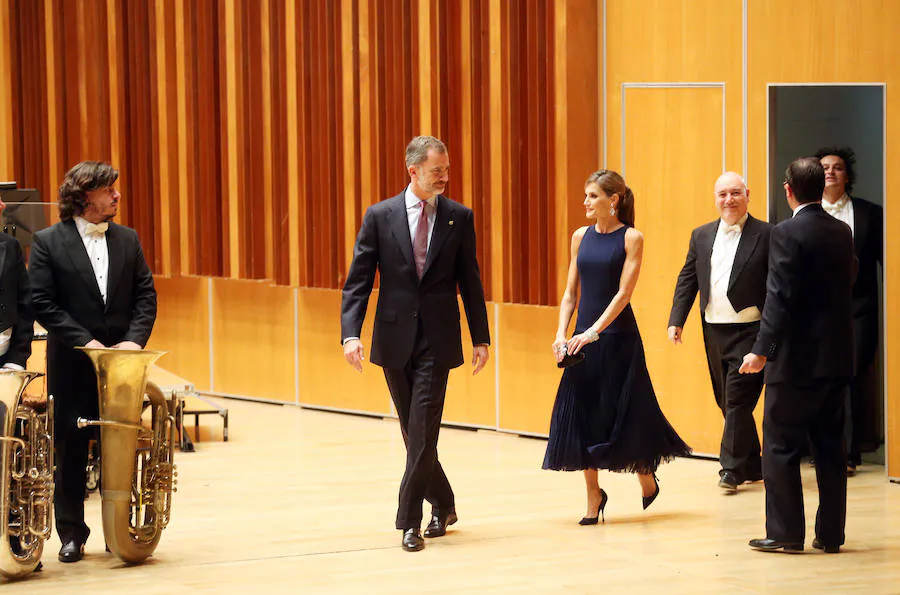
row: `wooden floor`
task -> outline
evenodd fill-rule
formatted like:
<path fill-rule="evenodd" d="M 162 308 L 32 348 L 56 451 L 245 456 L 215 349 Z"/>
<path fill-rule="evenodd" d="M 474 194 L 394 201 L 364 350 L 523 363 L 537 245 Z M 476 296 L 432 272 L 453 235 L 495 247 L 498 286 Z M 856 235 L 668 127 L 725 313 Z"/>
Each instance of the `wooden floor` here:
<path fill-rule="evenodd" d="M 575 523 L 585 512 L 581 474 L 540 471 L 545 442 L 490 432 L 443 429 L 440 457 L 456 491 L 460 521 L 446 537 L 430 541 L 423 552 L 407 553 L 399 548 L 400 534 L 393 529 L 397 487 L 403 464 L 403 446 L 396 422 L 229 400 L 232 421 L 231 442 L 200 442 L 196 453 L 178 456 L 180 483 L 170 524 L 154 557 L 141 566 L 125 567 L 104 551 L 98 496 L 88 501 L 88 522 L 93 530 L 83 562 L 67 566 L 55 560 L 59 545 L 55 535 L 48 545 L 44 570 L 21 582 L 2 585 L 3 593 L 140 593 L 622 593 L 709 594 L 732 593 L 900 593 L 900 486 L 887 484 L 882 467 L 866 466 L 850 482 L 846 547 L 841 555 L 825 555 L 808 547 L 803 555 L 763 554 L 747 549 L 747 539 L 764 536 L 763 487 L 757 483 L 729 498 L 716 487 L 717 464 L 709 461 L 680 460 L 660 468 L 661 495 L 648 512 L 642 511 L 637 480 L 629 475 L 600 475 L 609 496 L 606 524 L 582 528 Z M 803 468 L 808 509 L 814 510 L 815 485 L 813 471 Z"/>

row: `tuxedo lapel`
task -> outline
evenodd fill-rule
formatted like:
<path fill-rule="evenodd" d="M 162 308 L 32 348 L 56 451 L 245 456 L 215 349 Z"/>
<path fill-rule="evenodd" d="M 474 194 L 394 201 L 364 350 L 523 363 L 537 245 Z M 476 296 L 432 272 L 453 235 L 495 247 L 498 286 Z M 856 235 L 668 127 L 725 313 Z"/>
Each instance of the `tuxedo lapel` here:
<path fill-rule="evenodd" d="M 388 214 L 389 226 L 394 236 L 400 251 L 406 259 L 408 264 L 415 270 L 415 266 L 411 239 L 407 214 L 406 210 L 404 193 L 402 193 L 393 199 L 390 210 Z"/>
<path fill-rule="evenodd" d="M 866 237 L 869 232 L 869 225 L 870 219 L 868 210 L 862 202 L 851 198 L 853 207 L 854 229 L 854 249 L 858 258 L 865 243 Z"/>
<path fill-rule="evenodd" d="M 707 226 L 698 233 L 697 256 L 697 267 L 698 285 L 706 291 L 710 291 L 711 265 L 711 260 L 714 242 L 718 228 L 718 220 Z"/>
<path fill-rule="evenodd" d="M 115 224 L 110 223 L 106 236 L 108 251 L 108 270 L 107 293 L 107 306 L 111 303 L 117 284 L 120 279 L 125 257 L 125 248 L 122 236 L 121 231 Z"/>
<path fill-rule="evenodd" d="M 434 261 L 448 233 L 452 221 L 449 206 L 442 195 L 437 198 L 435 221 L 430 242 L 423 274 L 423 278 Z"/>
<path fill-rule="evenodd" d="M 0 271 L 4 271 L 5 262 L 7 255 L 7 247 L 5 243 L 0 243 Z"/>
<path fill-rule="evenodd" d="M 94 297 L 102 304 L 103 300 L 86 250 L 83 242 L 77 230 L 76 223 L 72 220 L 67 220 L 61 224 L 60 228 L 62 233 L 66 251 L 70 258 L 75 269 L 76 269 Z"/>
<path fill-rule="evenodd" d="M 728 287 L 730 291 L 743 268 L 750 259 L 758 243 L 759 237 L 759 233 L 752 217 L 748 217 L 739 241 L 733 264 Z"/>

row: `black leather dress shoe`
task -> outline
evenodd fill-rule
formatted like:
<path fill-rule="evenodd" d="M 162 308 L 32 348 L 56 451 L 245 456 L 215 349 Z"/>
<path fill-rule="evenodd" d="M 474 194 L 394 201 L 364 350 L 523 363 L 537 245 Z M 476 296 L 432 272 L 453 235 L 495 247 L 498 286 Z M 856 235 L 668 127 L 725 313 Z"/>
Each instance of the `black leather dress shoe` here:
<path fill-rule="evenodd" d="M 72 540 L 64 543 L 63 544 L 59 552 L 58 558 L 60 562 L 69 563 L 80 561 L 83 557 L 84 548 L 84 544 L 80 542 Z"/>
<path fill-rule="evenodd" d="M 425 543 L 419 528 L 411 528 L 406 530 L 403 535 L 401 544 L 403 549 L 410 552 L 423 550 Z"/>
<path fill-rule="evenodd" d="M 739 484 L 741 483 L 733 472 L 729 471 L 723 471 L 720 476 L 720 479 L 717 486 L 721 488 L 727 493 L 736 493 Z"/>
<path fill-rule="evenodd" d="M 459 520 L 455 512 L 451 512 L 443 519 L 436 515 L 433 515 L 431 521 L 427 526 L 424 532 L 424 536 L 427 538 L 445 536 L 447 527 L 454 524 Z"/>
<path fill-rule="evenodd" d="M 802 543 L 795 543 L 783 542 L 771 539 L 766 538 L 762 539 L 753 539 L 749 541 L 749 545 L 752 549 L 760 551 L 773 552 L 798 553 L 803 551 L 804 547 Z"/>
<path fill-rule="evenodd" d="M 812 541 L 812 547 L 816 549 L 822 550 L 826 553 L 840 553 L 840 546 L 836 545 L 826 545 L 817 539 L 817 538 Z"/>

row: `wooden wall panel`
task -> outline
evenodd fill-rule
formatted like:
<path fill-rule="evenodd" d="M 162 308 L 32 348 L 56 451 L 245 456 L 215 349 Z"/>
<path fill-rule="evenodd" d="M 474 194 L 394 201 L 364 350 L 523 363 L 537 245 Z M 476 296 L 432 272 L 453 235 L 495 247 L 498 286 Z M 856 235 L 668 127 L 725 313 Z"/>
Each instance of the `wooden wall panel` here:
<path fill-rule="evenodd" d="M 158 362 L 159 366 L 193 383 L 198 390 L 205 391 L 210 390 L 210 339 L 208 279 L 196 277 L 163 278 L 157 276 L 154 281 L 158 295 L 158 314 L 148 348 L 164 350 L 168 353 Z"/>
<path fill-rule="evenodd" d="M 371 334 L 377 293 L 372 296 L 367 317 L 362 332 L 366 358 L 362 375 L 355 372 L 345 361 L 340 352 L 340 318 L 334 314 L 340 310 L 341 293 L 335 290 L 299 289 L 298 294 L 298 360 L 299 404 L 312 406 L 385 415 L 391 415 L 391 401 L 381 369 L 369 362 Z"/>
<path fill-rule="evenodd" d="M 296 326 L 293 289 L 286 287 L 273 287 L 266 283 L 225 279 L 213 280 L 211 305 L 212 311 L 212 339 L 213 391 L 220 393 L 241 395 L 295 403 L 295 342 L 293 330 Z"/>
<path fill-rule="evenodd" d="M 551 347 L 559 314 L 555 308 L 507 304 L 501 304 L 499 308 L 497 330 L 501 347 L 496 352 L 499 381 L 498 401 L 499 413 L 499 427 L 511 431 L 541 435 L 548 435 L 552 408 L 562 373 L 556 366 Z"/>
<path fill-rule="evenodd" d="M 52 202 L 64 171 L 82 159 L 110 160 L 121 170 L 122 222 L 137 229 L 154 272 L 165 276 L 196 275 L 266 280 L 301 287 L 340 288 L 364 208 L 401 191 L 408 181 L 403 162 L 404 147 L 415 134 L 437 134 L 450 146 L 455 170 L 448 194 L 475 209 L 479 255 L 488 298 L 497 291 L 506 301 L 555 305 L 566 254 L 558 249 L 574 210 L 559 207 L 558 192 L 595 169 L 599 156 L 597 115 L 598 63 L 596 32 L 600 1 L 482 0 L 134 0 L 2 0 L 9 36 L 3 37 L 2 79 L 10 82 L 11 102 L 5 111 L 7 159 L 21 185 L 37 187 Z M 586 44 L 592 49 L 582 61 L 562 59 Z M 498 127 L 490 116 L 498 104 L 506 111 Z M 586 143 L 574 133 L 580 126 L 590 133 Z"/>
<path fill-rule="evenodd" d="M 613 170 L 621 166 L 621 103 L 623 83 L 723 82 L 726 89 L 726 168 L 740 172 L 742 164 L 742 0 L 607 0 L 607 116 L 608 164 Z M 638 228 L 641 220 L 642 204 L 637 200 Z M 691 154 L 683 157 L 686 168 L 690 166 Z M 759 205 L 761 213 L 765 213 L 764 203 Z M 718 142 L 718 135 L 710 142 Z"/>
<path fill-rule="evenodd" d="M 639 326 L 642 330 L 648 365 L 660 405 L 672 424 L 696 452 L 718 455 L 723 416 L 715 403 L 708 375 L 698 313 L 695 308 L 688 319 L 683 345 L 674 347 L 665 340 L 675 281 L 686 257 L 690 230 L 715 218 L 713 184 L 722 169 L 723 143 L 722 127 L 723 99 L 720 87 L 700 88 L 627 89 L 626 93 L 625 154 L 628 181 L 642 210 L 638 226 L 645 235 L 644 257 L 639 281 L 632 303 Z M 676 176 L 678 180 L 679 195 L 677 208 L 673 208 L 667 184 Z M 690 155 L 691 168 L 683 168 L 684 155 Z"/>
<path fill-rule="evenodd" d="M 465 319 L 464 308 L 460 299 L 459 306 L 462 317 L 461 321 L 464 362 L 462 366 L 451 371 L 448 382 L 443 418 L 444 422 L 491 428 L 497 427 L 497 405 L 495 397 L 496 371 L 495 362 L 489 360 L 488 364 L 476 377 L 472 373 L 472 342 Z M 494 323 L 494 303 L 487 303 L 489 326 L 492 337 L 496 337 L 497 330 Z M 493 356 L 497 353 L 495 348 Z"/>
<path fill-rule="evenodd" d="M 14 109 L 18 102 L 14 100 L 13 91 L 11 85 L 3 85 L 2 82 L 13 81 L 12 68 L 16 61 L 12 53 L 16 47 L 16 43 L 0 43 L 0 179 L 5 180 L 14 179 L 14 165 L 15 161 L 13 153 L 17 146 L 14 140 L 13 133 Z M 11 23 L 10 4 L 6 3 L 0 3 L 0 39 L 13 40 L 13 24 Z"/>
<path fill-rule="evenodd" d="M 900 220 L 895 199 L 900 193 L 900 155 L 895 141 L 900 137 L 900 98 L 893 90 L 900 82 L 897 58 L 900 54 L 900 41 L 894 33 L 900 25 L 900 14 L 891 3 L 877 0 L 855 0 L 851 2 L 830 2 L 826 0 L 793 0 L 790 13 L 804 16 L 804 26 L 799 28 L 791 26 L 791 19 L 784 19 L 784 4 L 773 0 L 759 0 L 749 3 L 749 103 L 748 107 L 750 176 L 751 184 L 761 188 L 766 181 L 767 163 L 766 131 L 768 127 L 766 109 L 769 83 L 834 83 L 857 82 L 886 83 L 886 120 L 885 257 L 884 278 L 885 292 L 884 309 L 886 321 L 884 366 L 886 370 L 885 397 L 887 412 L 887 453 L 888 475 L 900 478 L 900 348 L 900 317 L 894 314 L 900 305 Z M 849 29 L 866 32 L 850 44 L 833 44 L 834 35 Z"/>

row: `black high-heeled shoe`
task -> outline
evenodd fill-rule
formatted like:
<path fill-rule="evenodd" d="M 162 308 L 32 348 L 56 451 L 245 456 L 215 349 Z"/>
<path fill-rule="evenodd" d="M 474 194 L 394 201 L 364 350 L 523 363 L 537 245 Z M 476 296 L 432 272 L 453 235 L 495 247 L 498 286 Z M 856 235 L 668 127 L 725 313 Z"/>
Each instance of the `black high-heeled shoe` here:
<path fill-rule="evenodd" d="M 659 494 L 660 489 L 657 477 L 654 472 L 653 477 L 655 485 L 655 490 L 653 494 L 649 496 L 643 496 L 642 498 L 643 506 L 644 511 L 652 504 Z"/>
<path fill-rule="evenodd" d="M 601 487 L 601 500 L 598 509 L 597 515 L 593 517 L 584 517 L 579 521 L 579 525 L 585 526 L 588 525 L 594 525 L 598 523 L 598 520 L 602 518 L 605 524 L 605 515 L 604 510 L 608 500 L 608 495 Z"/>

